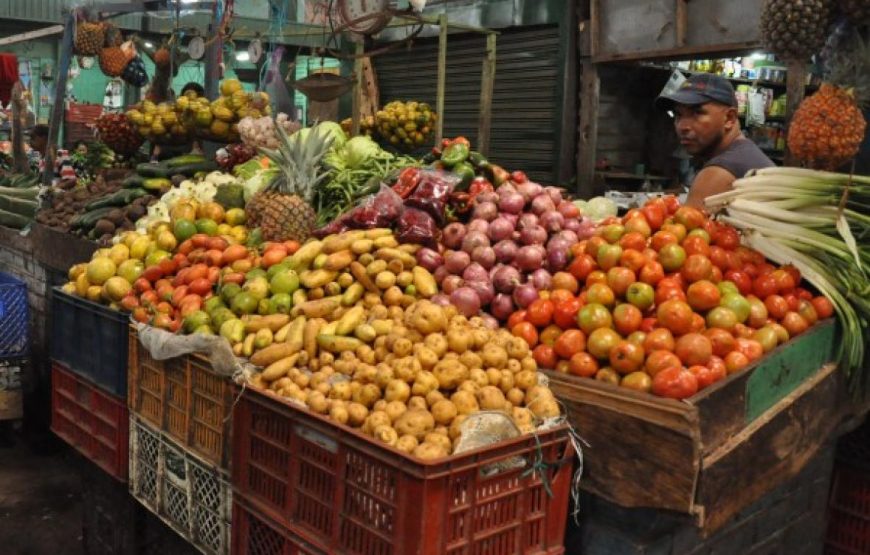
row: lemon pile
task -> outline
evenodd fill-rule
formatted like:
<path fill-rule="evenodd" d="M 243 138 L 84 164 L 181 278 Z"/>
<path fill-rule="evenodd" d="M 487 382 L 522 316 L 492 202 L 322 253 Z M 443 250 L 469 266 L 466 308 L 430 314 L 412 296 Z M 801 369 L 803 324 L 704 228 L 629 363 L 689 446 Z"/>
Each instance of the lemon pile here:
<path fill-rule="evenodd" d="M 237 79 L 227 79 L 220 83 L 220 96 L 212 101 L 189 90 L 172 102 L 155 103 L 147 100 L 127 111 L 126 116 L 144 138 L 157 142 L 185 142 L 195 136 L 225 142 L 239 142 L 238 122 L 245 117 L 257 118 L 271 114 L 269 94 L 262 92 L 245 92 Z"/>
<path fill-rule="evenodd" d="M 376 129 L 381 138 L 399 149 L 411 150 L 424 145 L 431 137 L 438 116 L 427 103 L 414 101 L 392 101 L 376 113 Z"/>

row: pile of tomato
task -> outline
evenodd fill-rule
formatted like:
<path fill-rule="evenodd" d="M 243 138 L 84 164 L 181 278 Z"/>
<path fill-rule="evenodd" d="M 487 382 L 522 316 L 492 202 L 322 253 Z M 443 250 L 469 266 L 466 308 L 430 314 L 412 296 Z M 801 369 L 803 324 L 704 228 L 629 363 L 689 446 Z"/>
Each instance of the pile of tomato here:
<path fill-rule="evenodd" d="M 594 237 L 573 246 L 571 264 L 535 302 L 512 315 L 507 323 L 513 334 L 527 340 L 540 367 L 672 398 L 683 399 L 743 368 L 820 320 L 832 316 L 834 309 L 827 297 L 815 296 L 802 285 L 800 272 L 793 266 L 774 267 L 759 253 L 741 245 L 736 229 L 707 218 L 701 210 L 680 205 L 675 197 L 653 199 L 640 209 L 631 210 L 622 218 L 603 222 Z"/>

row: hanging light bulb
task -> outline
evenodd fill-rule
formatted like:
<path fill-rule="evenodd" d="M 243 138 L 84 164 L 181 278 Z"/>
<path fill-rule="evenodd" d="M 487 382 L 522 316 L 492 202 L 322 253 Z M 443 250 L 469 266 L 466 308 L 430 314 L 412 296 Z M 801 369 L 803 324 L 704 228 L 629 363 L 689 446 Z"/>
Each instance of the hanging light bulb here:
<path fill-rule="evenodd" d="M 426 0 L 409 0 L 411 5 L 415 11 L 420 12 L 422 12 L 426 4 Z"/>

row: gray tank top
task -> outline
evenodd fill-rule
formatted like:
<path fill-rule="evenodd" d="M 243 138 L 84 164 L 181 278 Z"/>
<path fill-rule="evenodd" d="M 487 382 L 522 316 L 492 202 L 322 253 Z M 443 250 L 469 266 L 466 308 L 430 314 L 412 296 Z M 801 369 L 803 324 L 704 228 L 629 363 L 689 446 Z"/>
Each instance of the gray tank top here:
<path fill-rule="evenodd" d="M 704 167 L 715 166 L 721 167 L 734 175 L 738 179 L 744 177 L 749 170 L 776 166 L 774 162 L 770 160 L 754 142 L 745 138 L 733 141 L 727 150 L 712 158 L 704 164 Z"/>

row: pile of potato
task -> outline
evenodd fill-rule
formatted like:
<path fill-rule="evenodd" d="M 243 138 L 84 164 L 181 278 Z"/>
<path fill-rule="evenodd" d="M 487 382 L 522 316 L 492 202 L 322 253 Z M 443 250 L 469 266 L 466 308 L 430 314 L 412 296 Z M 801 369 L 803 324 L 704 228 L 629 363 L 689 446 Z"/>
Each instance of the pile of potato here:
<path fill-rule="evenodd" d="M 307 406 L 310 410 L 357 429 L 390 446 L 424 460 L 450 456 L 458 442 L 463 421 L 478 411 L 500 411 L 509 416 L 523 433 L 531 432 L 544 419 L 560 415 L 559 407 L 550 389 L 538 383 L 537 365 L 526 342 L 503 329 L 489 329 L 480 317 L 465 318 L 453 306 L 443 307 L 424 299 L 405 304 L 401 295 L 393 298 L 369 293 L 335 319 L 308 318 L 302 313 L 279 329 L 283 340 L 253 354 L 250 361 L 264 369 L 252 377 L 251 384 Z"/>

